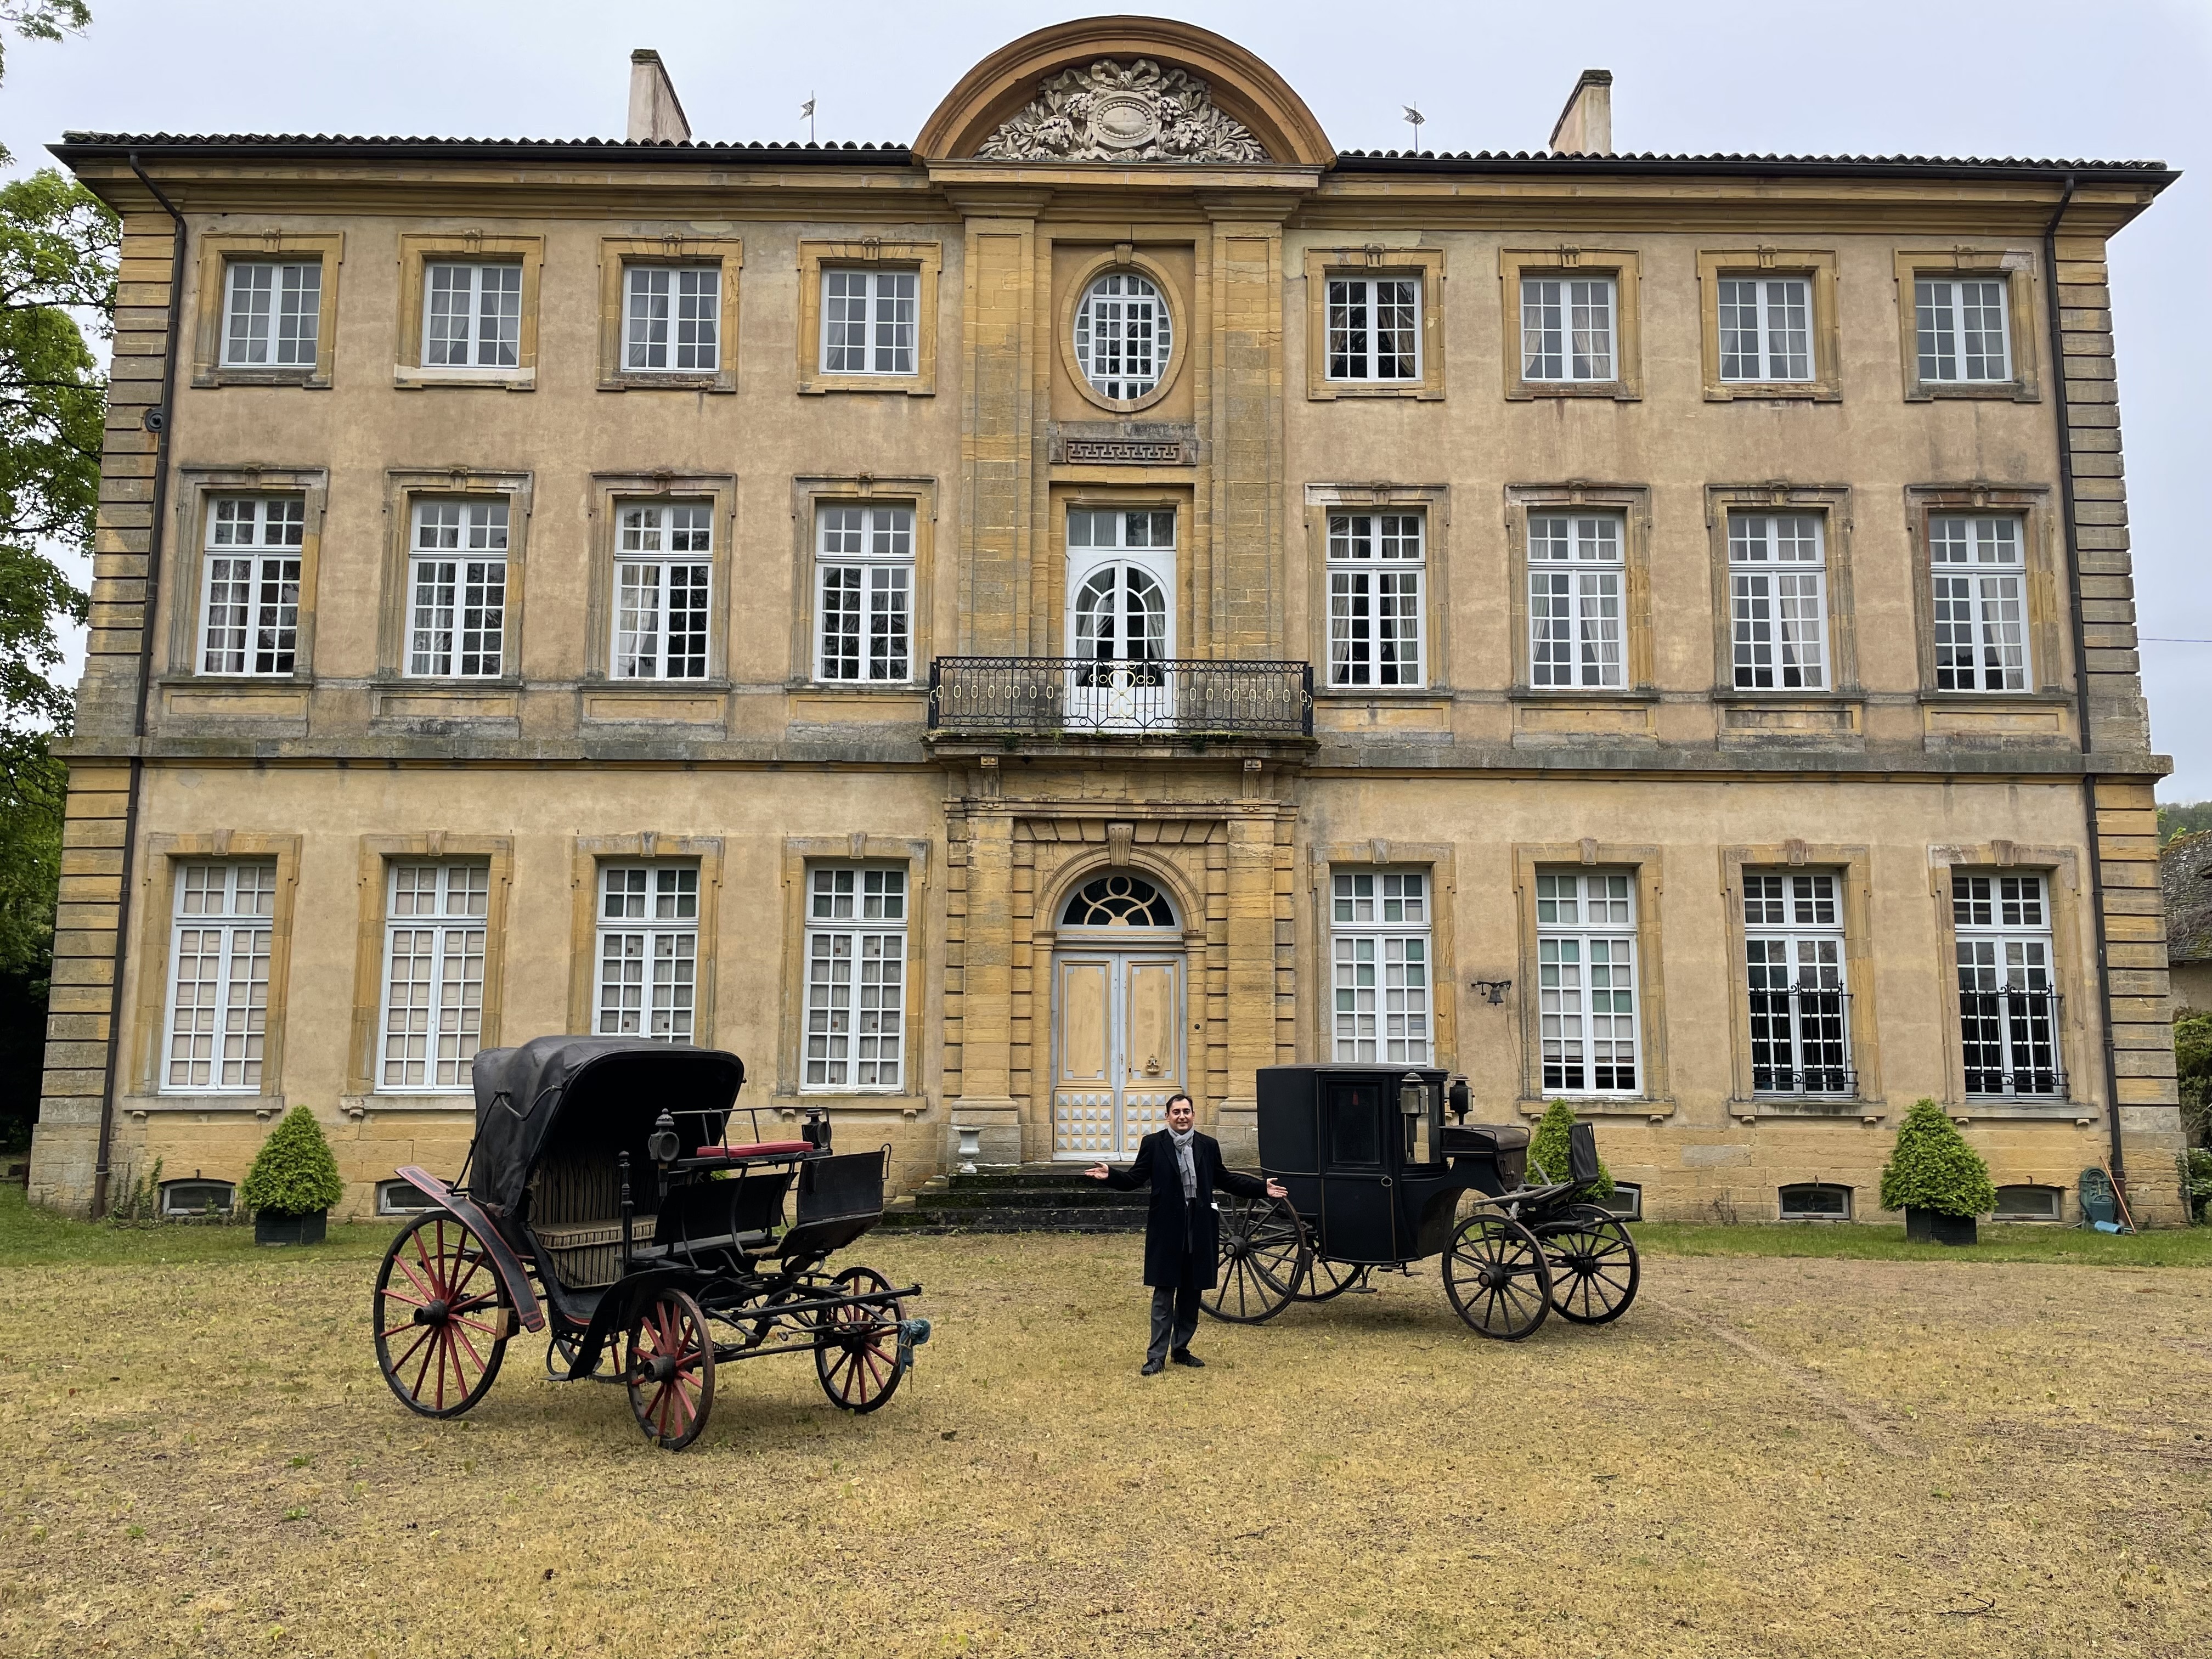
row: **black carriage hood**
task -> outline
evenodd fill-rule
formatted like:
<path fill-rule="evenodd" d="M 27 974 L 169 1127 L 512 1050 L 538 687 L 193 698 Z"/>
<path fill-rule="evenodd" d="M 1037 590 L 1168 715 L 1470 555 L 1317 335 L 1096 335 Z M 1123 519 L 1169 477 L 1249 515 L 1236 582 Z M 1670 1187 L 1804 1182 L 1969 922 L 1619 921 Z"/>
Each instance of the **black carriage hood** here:
<path fill-rule="evenodd" d="M 663 1109 L 677 1114 L 727 1113 L 744 1081 L 744 1062 L 732 1053 L 629 1038 L 548 1036 L 512 1048 L 483 1051 L 475 1059 L 476 1136 L 469 1187 L 477 1196 L 509 1212 L 520 1204 L 532 1170 L 559 1125 L 588 1113 L 604 1137 L 639 1159 L 653 1121 Z M 722 1125 L 697 1116 L 678 1118 L 687 1152 L 720 1133 Z"/>

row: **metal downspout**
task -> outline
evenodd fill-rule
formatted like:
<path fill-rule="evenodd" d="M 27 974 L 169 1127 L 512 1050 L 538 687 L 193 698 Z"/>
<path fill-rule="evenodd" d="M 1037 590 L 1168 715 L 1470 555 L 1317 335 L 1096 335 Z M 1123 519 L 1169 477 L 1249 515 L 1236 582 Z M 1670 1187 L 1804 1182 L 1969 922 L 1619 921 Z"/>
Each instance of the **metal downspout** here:
<path fill-rule="evenodd" d="M 161 402 L 143 418 L 155 437 L 155 471 L 141 611 L 139 661 L 121 860 L 106 1048 L 92 1210 L 94 1218 L 106 1213 L 118 1074 L 126 1034 L 124 1005 L 125 967 L 131 925 L 137 830 L 143 789 L 143 747 L 147 725 L 167 492 L 171 415 L 179 336 L 186 232 L 185 218 L 143 169 L 135 149 L 127 159 L 133 173 L 173 222 L 171 281 Z"/>
<path fill-rule="evenodd" d="M 2076 175 L 2068 173 L 2060 199 L 2043 233 L 2046 308 L 2051 350 L 2051 379 L 2057 421 L 2063 533 L 2067 558 L 2069 605 L 2076 684 L 2076 713 L 2080 746 L 2085 763 L 2081 787 L 2087 837 L 2099 995 L 2104 1080 L 2107 1100 L 2110 1173 L 2124 1196 L 2126 1181 L 2112 1010 L 2112 993 L 2095 776 L 2087 762 L 2093 749 L 2081 573 L 2075 520 L 2075 478 L 2071 461 L 2069 406 L 2066 391 L 2063 323 L 2056 242 L 2058 227 L 2076 189 Z"/>

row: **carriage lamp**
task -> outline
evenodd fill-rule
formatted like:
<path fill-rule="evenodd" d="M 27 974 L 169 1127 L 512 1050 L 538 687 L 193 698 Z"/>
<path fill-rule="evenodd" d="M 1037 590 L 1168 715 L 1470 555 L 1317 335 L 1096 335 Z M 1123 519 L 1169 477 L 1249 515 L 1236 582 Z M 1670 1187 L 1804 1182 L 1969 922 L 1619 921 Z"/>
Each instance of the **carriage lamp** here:
<path fill-rule="evenodd" d="M 1455 1120 L 1463 1123 L 1471 1109 L 1471 1093 L 1468 1081 L 1463 1076 L 1453 1079 L 1448 1091 L 1449 1108 Z"/>
<path fill-rule="evenodd" d="M 1409 1072 L 1400 1080 L 1399 1107 L 1402 1115 L 1408 1117 L 1419 1117 L 1426 1111 L 1427 1094 L 1425 1083 L 1419 1073 Z"/>
<path fill-rule="evenodd" d="M 656 1118 L 653 1131 L 647 1139 L 647 1149 L 649 1157 L 664 1168 L 675 1162 L 679 1155 L 680 1143 L 672 1115 L 665 1109 Z"/>

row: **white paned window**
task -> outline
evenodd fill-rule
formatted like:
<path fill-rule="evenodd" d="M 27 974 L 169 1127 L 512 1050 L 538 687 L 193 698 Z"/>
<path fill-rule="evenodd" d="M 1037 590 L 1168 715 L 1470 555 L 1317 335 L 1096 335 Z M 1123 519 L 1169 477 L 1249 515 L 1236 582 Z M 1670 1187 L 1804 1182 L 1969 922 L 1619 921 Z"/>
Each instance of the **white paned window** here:
<path fill-rule="evenodd" d="M 388 875 L 383 1003 L 377 1087 L 385 1091 L 434 1092 L 467 1091 L 482 1030 L 489 872 L 483 863 L 393 863 Z"/>
<path fill-rule="evenodd" d="M 1616 287 L 1614 278 L 1524 277 L 1522 285 L 1522 379 L 1530 381 L 1609 381 L 1617 379 L 1614 318 Z"/>
<path fill-rule="evenodd" d="M 410 574 L 409 675 L 440 678 L 496 678 L 503 672 L 509 514 L 507 501 L 420 501 L 414 505 Z"/>
<path fill-rule="evenodd" d="M 2019 691 L 2030 686 L 2023 521 L 2007 516 L 1935 516 L 1929 523 L 1936 687 L 1943 690 Z"/>
<path fill-rule="evenodd" d="M 720 268 L 715 265 L 678 266 L 635 264 L 626 267 L 624 293 L 624 368 L 634 371 L 712 373 L 719 368 Z"/>
<path fill-rule="evenodd" d="M 1624 590 L 1626 572 L 1624 520 L 1618 515 L 1531 514 L 1528 525 L 1531 684 L 1537 687 L 1583 687 L 1620 689 L 1625 686 Z"/>
<path fill-rule="evenodd" d="M 1100 276 L 1089 287 L 1078 307 L 1074 321 L 1074 350 L 1081 372 L 1102 397 L 1123 402 L 1141 398 L 1152 392 L 1166 374 L 1172 346 L 1171 324 L 1165 299 L 1151 281 L 1133 272 L 1114 271 Z"/>
<path fill-rule="evenodd" d="M 596 1032 L 689 1044 L 693 1040 L 696 1014 L 699 890 L 696 866 L 608 865 L 599 873 Z"/>
<path fill-rule="evenodd" d="M 1630 872 L 1540 872 L 1537 878 L 1539 1006 L 1542 1088 L 1546 1093 L 1635 1095 L 1640 1082 L 1634 878 Z"/>
<path fill-rule="evenodd" d="M 817 509 L 817 675 L 825 681 L 902 684 L 911 679 L 911 618 L 914 573 L 914 509 L 909 506 L 835 505 Z"/>
<path fill-rule="evenodd" d="M 1419 358 L 1421 283 L 1415 277 L 1371 278 L 1332 277 L 1327 281 L 1328 379 L 1356 381 L 1416 380 L 1420 377 Z"/>
<path fill-rule="evenodd" d="M 902 1081 L 908 910 L 908 872 L 897 868 L 836 866 L 809 871 L 806 951 L 805 1086 L 809 1089 L 896 1091 Z"/>
<path fill-rule="evenodd" d="M 1744 878 L 1744 922 L 1753 1092 L 1783 1095 L 1850 1095 L 1856 1083 L 1850 1056 L 1844 937 L 1838 878 L 1832 873 L 1747 872 Z"/>
<path fill-rule="evenodd" d="M 1826 665 L 1825 552 L 1821 515 L 1732 513 L 1728 517 L 1734 685 L 1740 690 L 1798 689 L 1826 690 L 1831 684 Z"/>
<path fill-rule="evenodd" d="M 319 259 L 296 261 L 234 260 L 228 263 L 222 363 L 228 367 L 313 368 L 318 357 L 322 267 Z"/>
<path fill-rule="evenodd" d="M 305 505 L 303 497 L 213 497 L 208 503 L 199 672 L 207 674 L 289 676 L 295 672 Z"/>
<path fill-rule="evenodd" d="M 1330 641 L 1329 684 L 1340 686 L 1418 686 L 1425 684 L 1423 635 L 1425 559 L 1423 514 L 1331 514 L 1328 550 Z"/>
<path fill-rule="evenodd" d="M 1334 1012 L 1333 1055 L 1339 1061 L 1427 1065 L 1432 1057 L 1432 988 L 1428 875 L 1425 872 L 1383 871 L 1332 873 L 1332 929 Z"/>
<path fill-rule="evenodd" d="M 1919 378 L 1924 382 L 1990 383 L 2008 381 L 2013 377 L 2009 361 L 2007 282 L 2001 278 L 1961 279 L 1918 279 L 1914 283 Z"/>
<path fill-rule="evenodd" d="M 422 362 L 427 366 L 514 368 L 519 362 L 522 269 L 518 264 L 426 263 L 424 278 Z"/>
<path fill-rule="evenodd" d="M 915 271 L 832 268 L 823 270 L 821 368 L 830 374 L 909 375 L 915 374 L 919 276 Z"/>
<path fill-rule="evenodd" d="M 709 504 L 623 504 L 618 505 L 613 613 L 612 674 L 618 678 L 701 678 L 708 674 L 711 583 L 713 507 Z"/>
<path fill-rule="evenodd" d="M 262 1087 L 277 866 L 271 861 L 182 863 L 177 868 L 162 1090 L 170 1092 L 257 1092 Z"/>
<path fill-rule="evenodd" d="M 1741 276 L 1718 278 L 1717 294 L 1721 378 L 1724 380 L 1769 383 L 1807 380 L 1811 378 L 1810 284 L 1804 277 L 1763 278 Z"/>
<path fill-rule="evenodd" d="M 2052 930 L 2045 878 L 2036 873 L 1955 874 L 1953 878 L 1953 908 L 1966 1092 L 1970 1096 L 2063 1097 L 2067 1090 L 2058 1045 L 2059 999 L 2055 975 Z"/>

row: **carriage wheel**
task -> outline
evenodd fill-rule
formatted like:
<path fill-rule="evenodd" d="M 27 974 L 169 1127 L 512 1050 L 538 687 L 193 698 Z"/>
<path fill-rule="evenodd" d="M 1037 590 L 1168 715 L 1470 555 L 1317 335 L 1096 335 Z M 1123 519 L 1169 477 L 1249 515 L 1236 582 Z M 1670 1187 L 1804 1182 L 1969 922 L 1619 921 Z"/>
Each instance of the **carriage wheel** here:
<path fill-rule="evenodd" d="M 1552 1277 L 1552 1304 L 1563 1317 L 1577 1323 L 1601 1324 L 1617 1319 L 1634 1301 L 1640 1278 L 1639 1259 L 1634 1243 L 1620 1220 L 1595 1206 L 1581 1204 L 1570 1210 L 1563 1221 L 1540 1230 Z"/>
<path fill-rule="evenodd" d="M 1368 1266 L 1339 1262 L 1316 1253 L 1311 1255 L 1305 1283 L 1297 1294 L 1297 1300 L 1316 1303 L 1325 1302 L 1364 1285 L 1370 1269 Z"/>
<path fill-rule="evenodd" d="M 874 1296 L 876 1299 L 825 1310 L 818 1317 L 820 1333 L 815 1352 L 817 1376 L 829 1400 L 842 1409 L 865 1413 L 880 1408 L 896 1389 L 902 1374 L 898 1351 L 898 1324 L 904 1319 L 902 1304 L 890 1295 L 890 1281 L 873 1268 L 857 1267 L 843 1270 L 833 1282 L 836 1294 Z"/>
<path fill-rule="evenodd" d="M 498 1375 L 513 1318 L 506 1291 L 478 1235 L 449 1211 L 428 1211 L 403 1227 L 385 1255 L 377 1279 L 372 1312 L 379 1367 L 396 1396 L 412 1411 L 434 1418 L 457 1417 L 477 1403 Z"/>
<path fill-rule="evenodd" d="M 714 1347 L 705 1316 L 696 1301 L 684 1291 L 663 1289 L 633 1316 L 625 1339 L 622 1373 L 635 1418 L 648 1437 L 669 1450 L 683 1450 L 702 1431 L 712 1407 L 715 1370 Z"/>
<path fill-rule="evenodd" d="M 1454 1308 L 1469 1327 L 1484 1335 L 1504 1340 L 1524 1340 L 1543 1322 L 1551 1304 L 1552 1282 L 1542 1244 L 1519 1222 L 1492 1215 L 1475 1217 L 1461 1224 L 1443 1260 L 1446 1287 Z"/>
<path fill-rule="evenodd" d="M 1232 1197 L 1220 1206 L 1216 1285 L 1201 1295 L 1200 1304 L 1206 1312 L 1224 1322 L 1257 1324 L 1274 1316 L 1295 1299 L 1312 1259 L 1302 1221 L 1288 1200 Z"/>

